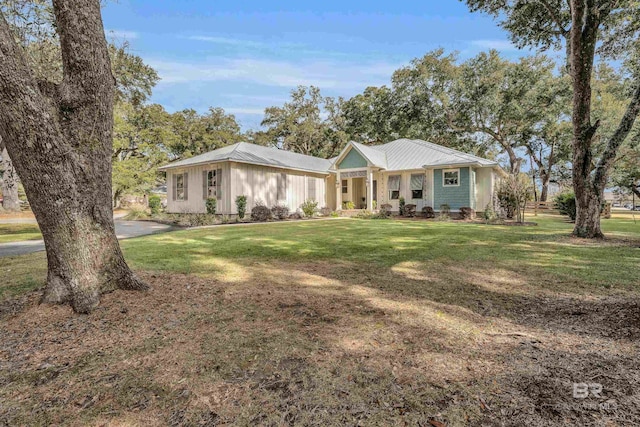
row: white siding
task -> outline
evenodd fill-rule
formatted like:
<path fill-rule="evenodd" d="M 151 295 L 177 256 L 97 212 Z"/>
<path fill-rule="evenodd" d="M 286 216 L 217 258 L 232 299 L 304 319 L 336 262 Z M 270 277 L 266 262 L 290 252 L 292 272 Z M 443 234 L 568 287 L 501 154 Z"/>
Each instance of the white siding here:
<path fill-rule="evenodd" d="M 170 213 L 206 213 L 206 209 L 205 200 L 203 194 L 203 172 L 209 170 L 218 169 L 222 169 L 222 180 L 219 188 L 220 194 L 217 204 L 217 213 L 223 214 L 230 213 L 229 184 L 229 163 L 214 163 L 216 164 L 195 166 L 167 171 L 167 211 Z M 173 200 L 173 175 L 180 174 L 188 172 L 188 195 L 187 200 Z"/>
<path fill-rule="evenodd" d="M 308 198 L 308 180 L 316 180 L 316 198 L 318 202 L 318 207 L 326 207 L 326 175 L 314 174 L 297 171 L 242 163 L 231 163 L 231 198 L 232 202 L 231 213 L 236 213 L 235 200 L 238 195 L 245 195 L 247 199 L 247 213 L 259 201 L 270 207 L 279 204 L 285 204 L 293 212 L 297 211 L 302 203 Z M 286 199 L 277 201 L 277 187 L 278 175 L 282 173 L 286 173 L 287 177 Z"/>
<path fill-rule="evenodd" d="M 400 190 L 400 197 L 404 197 L 406 204 L 415 204 L 417 212 L 420 212 L 424 206 L 432 206 L 433 200 L 433 189 L 432 185 L 433 179 L 433 170 L 417 170 L 397 172 L 382 172 L 374 173 L 374 179 L 378 181 L 378 208 L 382 204 L 390 204 L 392 207 L 392 211 L 399 211 L 399 199 L 393 200 L 389 200 L 388 183 L 388 177 L 394 175 L 401 175 Z M 412 199 L 412 194 L 410 185 L 411 175 L 424 174 L 423 195 L 423 199 Z"/>
<path fill-rule="evenodd" d="M 494 172 L 492 168 L 478 168 L 476 171 L 476 210 L 483 211 L 487 205 L 492 202 L 494 181 Z"/>

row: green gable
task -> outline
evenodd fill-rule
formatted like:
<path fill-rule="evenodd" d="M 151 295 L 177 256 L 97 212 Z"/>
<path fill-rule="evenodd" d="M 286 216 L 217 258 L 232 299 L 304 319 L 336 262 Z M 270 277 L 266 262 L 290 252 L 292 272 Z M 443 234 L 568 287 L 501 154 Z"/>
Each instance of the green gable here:
<path fill-rule="evenodd" d="M 358 152 L 358 151 L 352 148 L 347 154 L 341 162 L 337 165 L 338 169 L 347 169 L 356 168 L 367 167 L 368 163 Z"/>

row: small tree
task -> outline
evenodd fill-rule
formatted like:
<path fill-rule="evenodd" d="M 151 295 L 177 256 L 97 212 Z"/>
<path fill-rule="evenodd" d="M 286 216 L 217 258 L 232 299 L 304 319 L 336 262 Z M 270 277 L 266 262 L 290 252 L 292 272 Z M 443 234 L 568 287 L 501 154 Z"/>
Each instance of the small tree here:
<path fill-rule="evenodd" d="M 217 204 L 217 199 L 215 198 L 211 198 L 211 197 L 206 199 L 206 207 L 207 213 L 211 215 L 215 215 L 216 214 Z"/>
<path fill-rule="evenodd" d="M 576 200 L 574 192 L 564 192 L 559 194 L 555 197 L 554 202 L 556 209 L 563 215 L 569 216 L 570 220 L 575 222 L 576 216 Z"/>
<path fill-rule="evenodd" d="M 246 196 L 242 195 L 236 197 L 236 201 L 235 201 L 239 219 L 243 219 L 245 217 L 247 200 Z"/>
<path fill-rule="evenodd" d="M 496 190 L 499 200 L 500 206 L 506 213 L 508 218 L 515 217 L 516 221 L 520 223 L 524 222 L 524 217 L 526 202 L 531 198 L 532 192 L 532 185 L 526 174 L 511 174 L 500 182 Z"/>
<path fill-rule="evenodd" d="M 150 214 L 155 215 L 159 214 L 161 206 L 161 200 L 160 196 L 156 195 L 151 195 L 148 200 L 149 209 L 150 209 Z"/>
<path fill-rule="evenodd" d="M 404 197 L 400 197 L 399 200 L 399 213 L 402 217 L 404 215 L 405 205 L 405 199 Z"/>

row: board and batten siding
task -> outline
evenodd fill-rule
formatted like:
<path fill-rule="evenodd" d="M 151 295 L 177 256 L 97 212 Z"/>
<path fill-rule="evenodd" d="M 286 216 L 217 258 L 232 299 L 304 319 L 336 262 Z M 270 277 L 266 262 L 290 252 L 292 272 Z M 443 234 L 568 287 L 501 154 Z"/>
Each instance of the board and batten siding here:
<path fill-rule="evenodd" d="M 418 170 L 395 172 L 391 171 L 374 173 L 373 179 L 377 181 L 378 191 L 377 203 L 379 208 L 383 204 L 389 204 L 392 206 L 391 210 L 395 212 L 399 212 L 399 199 L 391 200 L 389 197 L 388 184 L 389 176 L 400 175 L 400 197 L 404 197 L 406 204 L 415 204 L 418 213 L 426 206 L 433 206 L 433 194 L 432 190 L 433 174 L 433 170 L 416 169 Z M 424 175 L 423 188 L 423 195 L 422 199 L 412 199 L 411 180 L 411 175 Z"/>
<path fill-rule="evenodd" d="M 230 171 L 228 162 L 204 165 L 200 165 L 167 171 L 166 175 L 167 183 L 167 212 L 172 213 L 206 213 L 206 206 L 203 188 L 203 175 L 205 171 L 221 169 L 222 173 L 222 178 L 218 189 L 219 195 L 217 203 L 217 213 L 223 214 L 230 213 L 231 206 L 229 197 L 230 193 L 229 173 Z M 187 200 L 174 200 L 173 194 L 174 190 L 173 185 L 173 176 L 184 173 L 188 173 L 187 196 Z"/>
<path fill-rule="evenodd" d="M 235 198 L 240 195 L 247 196 L 247 213 L 259 202 L 271 208 L 277 204 L 285 204 L 292 213 L 300 209 L 300 205 L 312 195 L 313 186 L 315 185 L 315 197 L 319 208 L 326 206 L 326 175 L 317 174 L 250 164 L 238 163 L 231 163 L 231 199 L 233 203 L 231 213 L 236 214 Z M 278 199 L 278 176 L 286 173 L 286 197 Z"/>
<path fill-rule="evenodd" d="M 484 210 L 487 206 L 493 202 L 493 197 L 495 181 L 495 171 L 491 168 L 480 168 L 476 170 L 476 210 Z"/>

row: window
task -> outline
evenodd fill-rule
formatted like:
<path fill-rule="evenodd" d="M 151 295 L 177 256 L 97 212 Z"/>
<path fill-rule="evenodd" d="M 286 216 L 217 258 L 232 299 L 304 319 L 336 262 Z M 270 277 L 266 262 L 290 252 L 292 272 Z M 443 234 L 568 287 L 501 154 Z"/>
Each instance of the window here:
<path fill-rule="evenodd" d="M 216 170 L 212 170 L 207 172 L 207 198 L 216 198 L 217 196 L 217 179 Z"/>
<path fill-rule="evenodd" d="M 400 182 L 401 176 L 399 175 L 391 175 L 393 176 L 389 176 L 388 181 L 389 199 L 391 200 L 395 200 L 399 199 L 400 195 Z"/>
<path fill-rule="evenodd" d="M 184 201 L 188 200 L 188 173 L 184 173 L 180 174 L 173 174 L 173 200 Z"/>
<path fill-rule="evenodd" d="M 449 170 L 443 170 L 443 185 L 444 187 L 453 186 L 459 186 L 459 178 L 460 170 L 458 169 L 451 169 Z"/>
<path fill-rule="evenodd" d="M 287 177 L 286 173 L 280 173 L 277 177 L 277 200 L 280 201 L 285 201 L 287 198 Z"/>
<path fill-rule="evenodd" d="M 341 183 L 342 190 L 342 194 L 347 194 L 348 192 L 348 180 L 342 180 Z"/>
<path fill-rule="evenodd" d="M 424 174 L 411 174 L 411 189 L 412 199 L 423 199 L 423 192 Z"/>
<path fill-rule="evenodd" d="M 307 194 L 307 199 L 314 200 L 315 202 L 316 198 L 316 178 L 310 177 L 308 177 L 307 180 L 308 189 Z"/>

